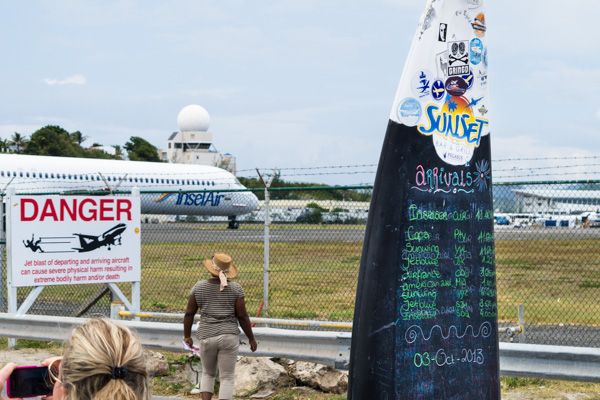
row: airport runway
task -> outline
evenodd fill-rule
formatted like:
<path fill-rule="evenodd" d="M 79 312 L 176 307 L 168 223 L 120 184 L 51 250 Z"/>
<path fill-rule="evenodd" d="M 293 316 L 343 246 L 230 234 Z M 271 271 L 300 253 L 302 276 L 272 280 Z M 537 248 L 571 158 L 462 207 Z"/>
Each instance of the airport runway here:
<path fill-rule="evenodd" d="M 255 229 L 240 229 L 234 230 L 210 227 L 205 227 L 200 224 L 142 224 L 141 230 L 142 234 L 142 243 L 203 242 L 263 242 L 265 236 L 263 227 Z M 275 227 L 270 229 L 269 236 L 271 242 L 291 242 L 322 241 L 361 242 L 364 236 L 364 228 L 318 228 L 314 229 L 301 227 L 280 228 Z"/>
<path fill-rule="evenodd" d="M 203 224 L 185 223 L 172 223 L 168 224 L 142 224 L 141 228 L 142 236 L 142 243 L 164 243 L 183 242 L 187 243 L 202 242 L 264 242 L 264 228 L 259 226 L 252 226 L 256 229 L 240 229 L 236 230 L 224 229 L 225 222 L 222 227 L 208 226 Z M 321 242 L 325 241 L 344 242 L 363 242 L 365 227 L 337 227 L 333 226 L 317 227 L 302 225 L 297 227 L 288 225 L 284 227 L 272 225 L 270 229 L 270 242 L 309 242 L 314 241 Z M 600 229 L 592 228 L 585 229 L 579 228 L 551 227 L 526 227 L 516 228 L 512 226 L 496 226 L 495 231 L 496 240 L 537 240 L 560 239 L 581 239 L 600 238 Z"/>

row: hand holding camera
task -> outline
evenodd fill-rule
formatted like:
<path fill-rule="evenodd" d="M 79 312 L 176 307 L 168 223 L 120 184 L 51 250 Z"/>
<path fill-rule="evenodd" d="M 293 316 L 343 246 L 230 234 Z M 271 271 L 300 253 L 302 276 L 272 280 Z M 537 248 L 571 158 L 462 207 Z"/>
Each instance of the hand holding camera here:
<path fill-rule="evenodd" d="M 14 363 L 9 363 L 0 370 L 0 391 L 6 386 L 6 391 L 8 398 L 12 399 L 17 398 L 42 397 L 52 396 L 54 384 L 58 373 L 58 365 L 62 357 L 52 357 L 42 362 L 40 366 L 18 366 Z M 51 372 L 51 367 L 56 370 Z"/>

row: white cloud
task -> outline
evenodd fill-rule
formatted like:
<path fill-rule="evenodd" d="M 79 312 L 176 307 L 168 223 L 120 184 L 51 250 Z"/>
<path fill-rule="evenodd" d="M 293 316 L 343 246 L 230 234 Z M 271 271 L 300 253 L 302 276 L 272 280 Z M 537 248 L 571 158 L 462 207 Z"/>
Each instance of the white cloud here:
<path fill-rule="evenodd" d="M 88 136 L 88 142 L 92 143 L 96 142 L 107 146 L 118 145 L 122 145 L 128 141 L 133 136 L 141 137 L 148 141 L 159 149 L 164 149 L 170 132 L 165 130 L 155 129 L 132 128 L 127 126 L 121 126 L 112 124 L 108 125 L 99 125 L 91 127 L 85 127 L 79 130 Z M 78 126 L 83 126 L 80 122 Z M 70 130 L 66 129 L 73 132 L 75 129 Z"/>
<path fill-rule="evenodd" d="M 299 65 L 304 64 L 304 66 L 317 66 L 321 70 L 326 68 L 335 69 L 342 67 L 349 68 L 352 60 L 356 60 L 360 52 L 360 48 L 369 45 L 368 40 L 361 37 L 354 37 L 342 34 L 340 35 L 326 27 L 306 26 L 291 28 L 280 35 L 284 39 L 276 53 L 282 56 L 276 62 L 280 65 L 286 66 Z"/>
<path fill-rule="evenodd" d="M 373 183 L 375 167 L 359 168 L 361 174 L 354 171 L 349 172 L 348 168 L 332 169 L 318 169 L 324 166 L 346 166 L 350 164 L 376 164 L 381 148 L 381 142 L 385 131 L 380 132 L 375 140 L 365 140 L 364 136 L 351 138 L 346 130 L 341 129 L 330 136 L 324 133 L 327 129 L 316 125 L 320 115 L 334 112 L 340 105 L 327 108 L 308 108 L 269 113 L 236 115 L 224 117 L 216 115 L 213 122 L 214 143 L 219 151 L 231 153 L 237 157 L 238 169 L 241 176 L 256 176 L 255 168 L 269 172 L 273 167 L 281 168 L 285 180 L 319 182 L 331 184 L 355 184 L 367 182 Z"/>
<path fill-rule="evenodd" d="M 597 167 L 597 155 L 592 148 L 579 147 L 574 143 L 564 143 L 560 146 L 545 142 L 544 137 L 534 137 L 526 135 L 507 137 L 496 135 L 492 137 L 492 155 L 494 175 L 497 181 L 540 180 L 596 179 L 600 174 Z"/>
<path fill-rule="evenodd" d="M 271 14 L 294 14 L 302 12 L 311 12 L 315 11 L 320 12 L 325 8 L 329 9 L 355 7 L 360 7 L 365 4 L 358 0 L 306 0 L 302 1 L 288 0 L 273 1 L 262 9 L 267 13 Z M 419 9 L 424 9 L 424 4 L 410 0 L 375 0 L 374 2 L 393 7 Z M 371 3 L 366 3 L 370 5 Z"/>
<path fill-rule="evenodd" d="M 594 23 L 587 23 L 584 16 L 598 15 L 600 11 L 600 2 L 587 0 L 572 0 L 567 3 L 562 0 L 532 0 L 528 1 L 512 0 L 506 0 L 486 3 L 486 22 L 488 26 L 490 50 L 494 49 L 495 58 L 506 56 L 516 57 L 520 59 L 529 58 L 570 58 L 574 56 L 593 55 L 592 49 L 597 47 L 596 28 Z"/>
<path fill-rule="evenodd" d="M 85 76 L 84 76 L 80 74 L 76 74 L 66 78 L 62 80 L 47 78 L 44 79 L 43 82 L 49 85 L 60 85 L 67 84 L 84 85 L 87 83 L 86 80 Z"/>
<path fill-rule="evenodd" d="M 13 134 L 17 132 L 24 136 L 28 136 L 32 133 L 41 128 L 41 126 L 37 125 L 12 124 L 11 124 L 4 124 L 0 126 L 0 139 L 10 139 Z"/>
<path fill-rule="evenodd" d="M 40 124 L 34 131 L 44 126 L 49 125 L 57 125 L 61 126 L 65 125 L 69 125 L 73 122 L 70 118 L 62 116 L 48 115 L 36 115 L 30 117 L 31 121 L 39 122 Z"/>
<path fill-rule="evenodd" d="M 531 70 L 520 79 L 522 83 L 521 88 L 527 87 L 533 92 L 545 95 L 554 100 L 564 102 L 566 95 L 580 100 L 596 96 L 600 89 L 600 68 L 587 68 L 576 63 L 567 63 L 564 61 L 555 61 L 541 60 L 532 66 Z"/>
<path fill-rule="evenodd" d="M 596 113 L 597 114 L 595 114 L 597 118 L 600 118 L 600 108 L 599 108 Z"/>
<path fill-rule="evenodd" d="M 179 0 L 176 5 L 162 2 L 151 3 L 153 2 L 121 0 L 98 2 L 73 2 L 69 0 L 45 0 L 43 9 L 44 18 L 48 21 L 61 21 L 62 26 L 88 29 L 97 27 L 104 28 L 108 26 L 136 26 L 141 25 L 151 27 L 181 26 L 187 23 L 198 24 L 199 20 L 206 21 L 218 21 L 231 20 L 232 10 L 241 8 L 241 3 L 237 0 L 206 1 L 200 2 L 193 0 Z"/>
<path fill-rule="evenodd" d="M 203 96 L 213 97 L 222 100 L 227 100 L 243 92 L 247 92 L 247 89 L 230 87 L 232 88 L 220 88 L 197 90 L 184 90 L 182 93 L 183 95 L 197 97 L 205 97 Z"/>
<path fill-rule="evenodd" d="M 291 14 L 316 10 L 321 7 L 334 6 L 338 6 L 342 3 L 338 0 L 329 1 L 319 0 L 306 0 L 302 1 L 286 0 L 275 1 L 263 8 L 265 12 L 275 14 Z"/>

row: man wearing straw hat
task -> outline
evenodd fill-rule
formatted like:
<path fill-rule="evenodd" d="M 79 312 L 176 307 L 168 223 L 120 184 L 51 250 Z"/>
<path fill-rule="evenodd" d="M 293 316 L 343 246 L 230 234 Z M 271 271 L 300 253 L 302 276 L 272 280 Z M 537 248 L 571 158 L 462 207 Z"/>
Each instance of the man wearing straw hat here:
<path fill-rule="evenodd" d="M 213 278 L 197 282 L 192 289 L 189 299 L 184 319 L 184 341 L 190 346 L 194 345 L 191 333 L 195 313 L 199 310 L 200 316 L 196 337 L 199 341 L 200 355 L 202 366 L 201 391 L 203 400 L 208 400 L 212 399 L 216 374 L 218 368 L 220 379 L 219 399 L 233 399 L 233 394 L 235 368 L 240 341 L 238 322 L 249 340 L 250 347 L 252 352 L 256 351 L 257 343 L 253 335 L 249 317 L 246 310 L 244 299 L 244 291 L 240 284 L 228 280 L 236 277 L 238 272 L 230 256 L 222 253 L 216 253 L 212 259 L 203 260 L 204 265 Z"/>

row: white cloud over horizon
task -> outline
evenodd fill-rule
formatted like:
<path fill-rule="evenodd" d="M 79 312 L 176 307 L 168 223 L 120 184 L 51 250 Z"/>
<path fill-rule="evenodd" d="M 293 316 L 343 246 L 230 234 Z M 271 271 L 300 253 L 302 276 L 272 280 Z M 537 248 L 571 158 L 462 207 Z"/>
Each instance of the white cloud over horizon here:
<path fill-rule="evenodd" d="M 42 81 L 48 85 L 63 85 L 67 84 L 84 85 L 87 83 L 85 76 L 84 76 L 80 74 L 76 74 L 68 77 L 62 80 L 48 78 L 44 78 Z"/>

